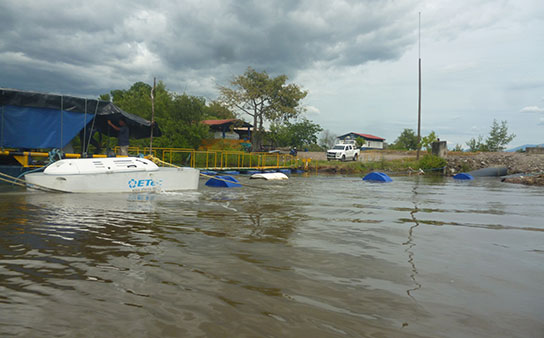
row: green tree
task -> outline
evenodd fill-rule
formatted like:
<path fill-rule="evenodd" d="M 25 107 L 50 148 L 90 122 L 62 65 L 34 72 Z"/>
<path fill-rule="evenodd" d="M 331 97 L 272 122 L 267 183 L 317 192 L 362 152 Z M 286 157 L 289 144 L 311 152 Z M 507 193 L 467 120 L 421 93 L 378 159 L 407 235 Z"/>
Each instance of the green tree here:
<path fill-rule="evenodd" d="M 432 143 L 437 141 L 438 140 L 437 136 L 434 131 L 430 131 L 432 132 L 428 135 L 422 138 L 421 143 L 421 148 L 423 148 L 430 152 L 432 148 Z"/>
<path fill-rule="evenodd" d="M 417 149 L 418 141 L 417 135 L 415 134 L 414 130 L 410 129 L 406 128 L 408 129 L 404 129 L 397 139 L 395 141 L 390 147 L 390 149 L 405 150 L 415 150 Z"/>
<path fill-rule="evenodd" d="M 322 128 L 317 124 L 303 117 L 300 122 L 292 123 L 288 121 L 283 124 L 273 123 L 271 127 L 270 137 L 274 144 L 285 147 L 285 146 L 303 148 L 301 147 L 312 145 L 317 143 L 317 134 L 322 131 Z"/>
<path fill-rule="evenodd" d="M 507 121 L 501 121 L 500 125 L 494 118 L 489 134 L 484 143 L 483 136 L 479 135 L 477 139 L 473 138 L 466 143 L 469 148 L 469 151 L 475 152 L 476 151 L 489 151 L 493 152 L 500 151 L 504 150 L 506 145 L 512 141 L 515 137 L 515 134 L 508 134 Z"/>
<path fill-rule="evenodd" d="M 357 148 L 361 148 L 366 142 L 362 137 L 357 137 L 355 140 Z"/>
<path fill-rule="evenodd" d="M 470 139 L 466 144 L 468 146 L 468 150 L 471 152 L 484 151 L 488 151 L 487 146 L 483 141 L 483 136 L 479 135 L 477 139 L 475 138 Z"/>
<path fill-rule="evenodd" d="M 458 152 L 462 152 L 463 150 L 461 145 L 460 144 L 456 144 L 456 145 L 453 150 L 453 151 Z"/>
<path fill-rule="evenodd" d="M 99 96 L 99 100 L 104 101 L 110 102 L 111 100 L 110 94 L 103 94 Z"/>
<path fill-rule="evenodd" d="M 247 114 L 253 118 L 254 131 L 252 134 L 252 143 L 255 150 L 261 147 L 265 121 L 273 122 L 277 123 L 287 121 L 291 118 L 297 117 L 303 110 L 300 101 L 307 95 L 306 91 L 301 90 L 299 86 L 295 84 L 286 84 L 287 76 L 282 75 L 272 78 L 265 72 L 257 72 L 249 66 L 244 74 L 236 77 L 230 82 L 231 87 L 222 86 L 218 87 L 221 93 L 220 101 L 230 108 Z"/>
<path fill-rule="evenodd" d="M 201 140 L 207 136 L 208 130 L 208 126 L 200 123 L 203 119 L 207 108 L 206 103 L 204 98 L 187 95 L 185 93 L 180 95 L 169 92 L 163 82 L 160 80 L 155 89 L 155 120 L 158 124 L 163 134 L 161 137 L 154 138 L 154 146 L 159 147 L 178 147 L 185 148 L 187 147 L 196 148 L 201 144 Z M 150 95 L 152 87 L 144 82 L 137 82 L 131 86 L 128 90 L 113 90 L 108 94 L 100 96 L 105 99 L 111 95 L 112 102 L 127 112 L 137 115 L 149 120 L 151 119 L 151 99 Z M 142 140 L 131 140 L 131 145 L 136 146 L 147 146 L 148 140 Z"/>
<path fill-rule="evenodd" d="M 211 101 L 206 107 L 204 115 L 205 115 L 205 119 L 213 120 L 214 119 L 220 120 L 229 119 L 236 119 L 237 117 L 235 113 L 233 112 L 226 106 L 219 101 Z"/>
<path fill-rule="evenodd" d="M 319 140 L 319 144 L 322 148 L 327 149 L 329 149 L 333 147 L 338 136 L 332 133 L 328 130 L 324 130 L 321 135 L 320 139 Z"/>
<path fill-rule="evenodd" d="M 151 99 L 150 94 L 153 87 L 143 82 L 136 82 L 127 90 L 121 90 L 119 89 L 110 91 L 112 102 L 127 112 L 137 115 L 149 120 L 151 119 Z M 161 110 L 158 106 L 161 101 L 159 98 L 162 93 L 166 93 L 166 89 L 164 84 L 160 80 L 155 89 L 155 111 L 157 112 Z"/>
<path fill-rule="evenodd" d="M 165 117 L 161 120 L 157 119 L 163 132 L 163 136 L 161 136 L 161 145 L 167 147 L 184 147 L 197 148 L 200 146 L 202 139 L 206 138 L 208 133 L 209 127 L 201 123 L 206 108 L 205 103 L 205 99 L 200 97 L 190 96 L 184 93 L 180 95 L 173 94 L 170 108 L 167 112 Z"/>
<path fill-rule="evenodd" d="M 486 140 L 487 147 L 489 151 L 502 151 L 506 148 L 505 146 L 509 143 L 515 138 L 515 134 L 508 134 L 507 120 L 501 121 L 501 125 L 494 119 L 492 124 L 490 133 Z"/>

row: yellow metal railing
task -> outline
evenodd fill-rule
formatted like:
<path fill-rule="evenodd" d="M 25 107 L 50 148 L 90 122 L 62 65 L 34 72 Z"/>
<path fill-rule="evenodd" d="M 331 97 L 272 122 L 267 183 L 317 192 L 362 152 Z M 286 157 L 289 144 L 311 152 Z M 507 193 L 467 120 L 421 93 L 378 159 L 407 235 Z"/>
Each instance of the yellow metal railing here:
<path fill-rule="evenodd" d="M 289 154 L 258 152 L 251 153 L 239 151 L 215 150 L 200 150 L 177 148 L 153 148 L 152 155 L 165 161 L 173 164 L 203 169 L 215 169 L 219 170 L 232 169 L 266 169 L 289 168 L 301 165 L 301 160 L 296 157 Z M 14 151 L 0 150 L 0 155 L 8 156 L 12 156 L 20 162 L 23 166 L 27 167 L 42 166 L 32 164 L 29 160 L 39 158 L 46 160 L 49 155 L 47 152 L 18 152 Z M 149 147 L 129 147 L 129 155 L 145 154 L 149 154 Z M 81 154 L 63 154 L 67 158 L 80 158 Z M 105 157 L 108 155 L 93 155 L 93 157 Z M 114 148 L 115 153 L 119 153 L 119 147 Z"/>
<path fill-rule="evenodd" d="M 33 168 L 42 167 L 44 164 L 34 164 L 30 162 L 38 159 L 38 163 L 42 162 L 48 158 L 49 154 L 48 152 L 28 151 L 4 150 L 0 150 L 0 156 L 12 156 L 21 166 L 29 168 Z M 79 158 L 82 156 L 79 154 L 66 153 L 64 156 L 66 158 Z M 96 158 L 98 157 L 103 158 L 108 156 L 105 155 L 92 155 Z"/>
<path fill-rule="evenodd" d="M 152 152 L 153 156 L 161 159 L 162 161 L 174 164 L 203 169 L 215 169 L 219 170 L 230 169 L 272 169 L 294 167 L 300 165 L 300 160 L 296 157 L 289 154 L 258 152 L 249 153 L 241 151 L 221 150 L 198 150 L 182 148 L 159 148 L 153 147 Z M 129 147 L 128 151 L 130 155 L 141 154 L 149 154 L 149 147 Z M 116 154 L 119 150 L 119 146 L 114 148 Z"/>

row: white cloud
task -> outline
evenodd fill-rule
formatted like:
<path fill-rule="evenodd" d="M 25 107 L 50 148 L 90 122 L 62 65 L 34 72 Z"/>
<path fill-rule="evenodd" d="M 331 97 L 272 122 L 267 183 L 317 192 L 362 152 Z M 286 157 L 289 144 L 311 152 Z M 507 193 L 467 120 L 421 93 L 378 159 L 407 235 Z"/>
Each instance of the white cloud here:
<path fill-rule="evenodd" d="M 537 106 L 526 106 L 520 110 L 520 112 L 525 113 L 530 113 L 535 112 L 540 113 L 544 112 L 544 108 L 541 108 Z"/>
<path fill-rule="evenodd" d="M 306 113 L 310 116 L 314 115 L 318 115 L 320 114 L 320 110 L 316 107 L 311 105 L 309 105 L 305 107 L 306 109 Z"/>

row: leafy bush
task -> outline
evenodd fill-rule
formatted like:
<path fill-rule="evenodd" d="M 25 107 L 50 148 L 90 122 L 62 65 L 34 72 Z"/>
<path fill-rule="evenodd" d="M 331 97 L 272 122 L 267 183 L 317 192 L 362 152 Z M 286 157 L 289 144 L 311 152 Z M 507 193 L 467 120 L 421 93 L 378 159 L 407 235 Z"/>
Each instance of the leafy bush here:
<path fill-rule="evenodd" d="M 445 167 L 447 163 L 446 160 L 437 156 L 429 154 L 426 154 L 420 159 L 419 164 L 419 168 L 424 169 L 433 169 Z"/>

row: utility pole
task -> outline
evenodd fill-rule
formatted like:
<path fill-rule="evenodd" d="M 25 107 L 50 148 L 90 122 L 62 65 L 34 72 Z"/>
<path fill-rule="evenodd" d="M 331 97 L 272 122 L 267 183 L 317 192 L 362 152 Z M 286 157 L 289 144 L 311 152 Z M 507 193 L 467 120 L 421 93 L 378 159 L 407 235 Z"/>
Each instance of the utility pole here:
<path fill-rule="evenodd" d="M 419 23 L 418 38 L 419 60 L 419 84 L 418 107 L 418 120 L 417 143 L 417 153 L 416 158 L 418 161 L 420 156 L 421 140 L 421 41 L 421 35 L 420 31 L 421 23 L 421 12 L 419 12 Z"/>
<path fill-rule="evenodd" d="M 153 87 L 151 91 L 151 102 L 152 106 L 151 125 L 150 144 L 149 150 L 149 154 L 153 156 L 152 149 L 153 136 L 154 124 L 155 104 L 155 96 L 156 78 L 154 77 Z"/>

